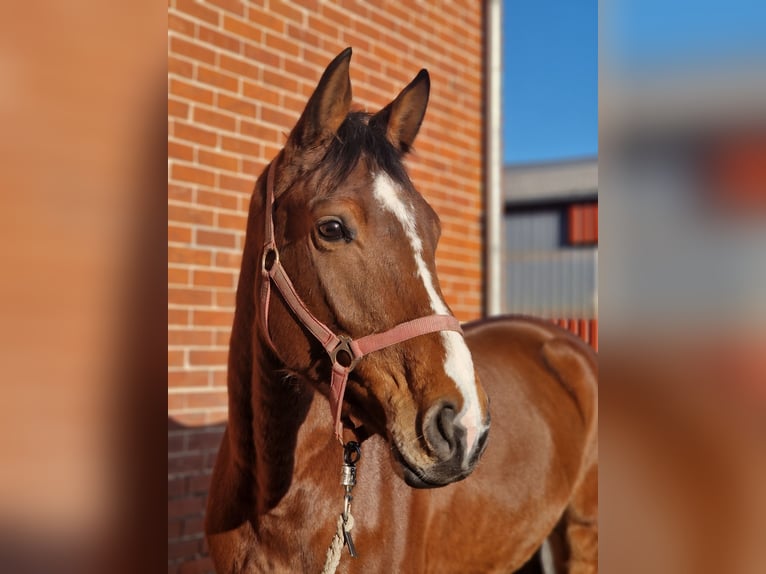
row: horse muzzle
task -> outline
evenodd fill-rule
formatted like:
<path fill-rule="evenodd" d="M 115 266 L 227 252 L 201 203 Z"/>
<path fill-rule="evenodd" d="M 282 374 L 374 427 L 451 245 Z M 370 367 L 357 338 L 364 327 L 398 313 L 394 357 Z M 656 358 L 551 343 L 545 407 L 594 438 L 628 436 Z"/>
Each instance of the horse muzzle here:
<path fill-rule="evenodd" d="M 395 447 L 392 449 L 397 463 L 401 466 L 403 478 L 408 485 L 417 488 L 432 488 L 444 486 L 463 479 L 470 475 L 474 469 L 486 446 L 489 428 L 489 421 L 483 426 L 469 453 L 468 448 L 467 430 L 456 419 L 457 415 L 456 410 L 451 403 L 444 402 L 434 405 L 424 416 L 421 433 L 423 447 L 428 457 L 429 464 L 416 464 Z"/>

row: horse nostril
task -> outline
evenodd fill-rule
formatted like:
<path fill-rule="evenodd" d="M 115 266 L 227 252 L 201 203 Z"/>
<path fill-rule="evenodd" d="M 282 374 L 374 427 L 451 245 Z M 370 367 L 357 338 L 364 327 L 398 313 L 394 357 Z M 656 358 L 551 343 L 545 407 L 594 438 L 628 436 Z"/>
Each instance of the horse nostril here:
<path fill-rule="evenodd" d="M 456 447 L 456 442 L 455 421 L 456 411 L 453 405 L 449 403 L 439 403 L 430 408 L 426 415 L 424 423 L 424 435 L 426 442 L 433 454 L 442 459 L 446 459 L 452 456 Z"/>

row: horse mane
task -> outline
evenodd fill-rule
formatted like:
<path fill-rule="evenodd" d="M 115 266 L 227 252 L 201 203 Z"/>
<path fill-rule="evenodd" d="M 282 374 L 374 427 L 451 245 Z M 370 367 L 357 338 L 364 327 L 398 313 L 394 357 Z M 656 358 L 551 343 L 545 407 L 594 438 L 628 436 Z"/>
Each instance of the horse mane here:
<path fill-rule="evenodd" d="M 380 170 L 385 172 L 393 179 L 410 189 L 414 189 L 402 161 L 402 153 L 386 137 L 385 130 L 374 122 L 374 116 L 365 112 L 355 111 L 349 113 L 328 145 L 321 161 L 317 163 L 315 170 L 321 170 L 319 174 L 323 189 L 336 189 L 346 180 L 362 158 L 367 162 L 370 169 L 375 171 Z"/>

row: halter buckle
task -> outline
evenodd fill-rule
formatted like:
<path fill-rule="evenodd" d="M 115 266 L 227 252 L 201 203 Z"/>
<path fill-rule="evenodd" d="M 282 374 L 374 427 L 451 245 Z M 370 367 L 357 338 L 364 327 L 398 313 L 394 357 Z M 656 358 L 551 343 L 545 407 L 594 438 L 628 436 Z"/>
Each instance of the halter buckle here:
<path fill-rule="evenodd" d="M 361 358 L 361 357 L 356 356 L 351 346 L 352 341 L 349 337 L 341 336 L 340 335 L 338 345 L 328 353 L 333 364 L 338 364 L 346 369 L 350 372 L 355 368 Z"/>

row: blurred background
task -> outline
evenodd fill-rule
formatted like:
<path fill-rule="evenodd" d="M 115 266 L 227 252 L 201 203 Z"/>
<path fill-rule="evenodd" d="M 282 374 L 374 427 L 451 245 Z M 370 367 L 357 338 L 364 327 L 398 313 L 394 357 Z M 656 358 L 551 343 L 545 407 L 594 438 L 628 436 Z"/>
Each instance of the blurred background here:
<path fill-rule="evenodd" d="M 373 111 L 385 104 L 424 66 L 432 73 L 432 100 L 409 167 L 415 183 L 440 214 L 446 231 L 438 252 L 438 271 L 447 301 L 461 320 L 508 312 L 541 315 L 574 331 L 599 350 L 601 378 L 601 564 L 604 572 L 764 572 L 760 542 L 766 514 L 766 326 L 766 79 L 766 8 L 754 1 L 719 2 L 465 1 L 328 2 L 170 0 L 167 10 L 141 2 L 118 6 L 78 0 L 67 3 L 0 7 L 0 259 L 1 366 L 0 437 L 0 570 L 10 572 L 154 571 L 209 572 L 201 530 L 205 494 L 225 415 L 225 360 L 247 204 L 256 176 L 281 146 L 327 62 L 348 44 L 354 47 L 351 71 L 356 104 Z M 160 513 L 167 499 L 167 548 Z M 157 438 L 167 428 L 167 453 Z"/>
<path fill-rule="evenodd" d="M 600 399 L 601 565 L 609 572 L 761 572 L 766 567 L 758 539 L 764 525 L 766 465 L 764 445 L 766 416 L 766 249 L 766 86 L 764 82 L 766 6 L 756 2 L 683 2 L 670 4 L 651 1 L 602 3 L 599 7 L 600 251 Z"/>

